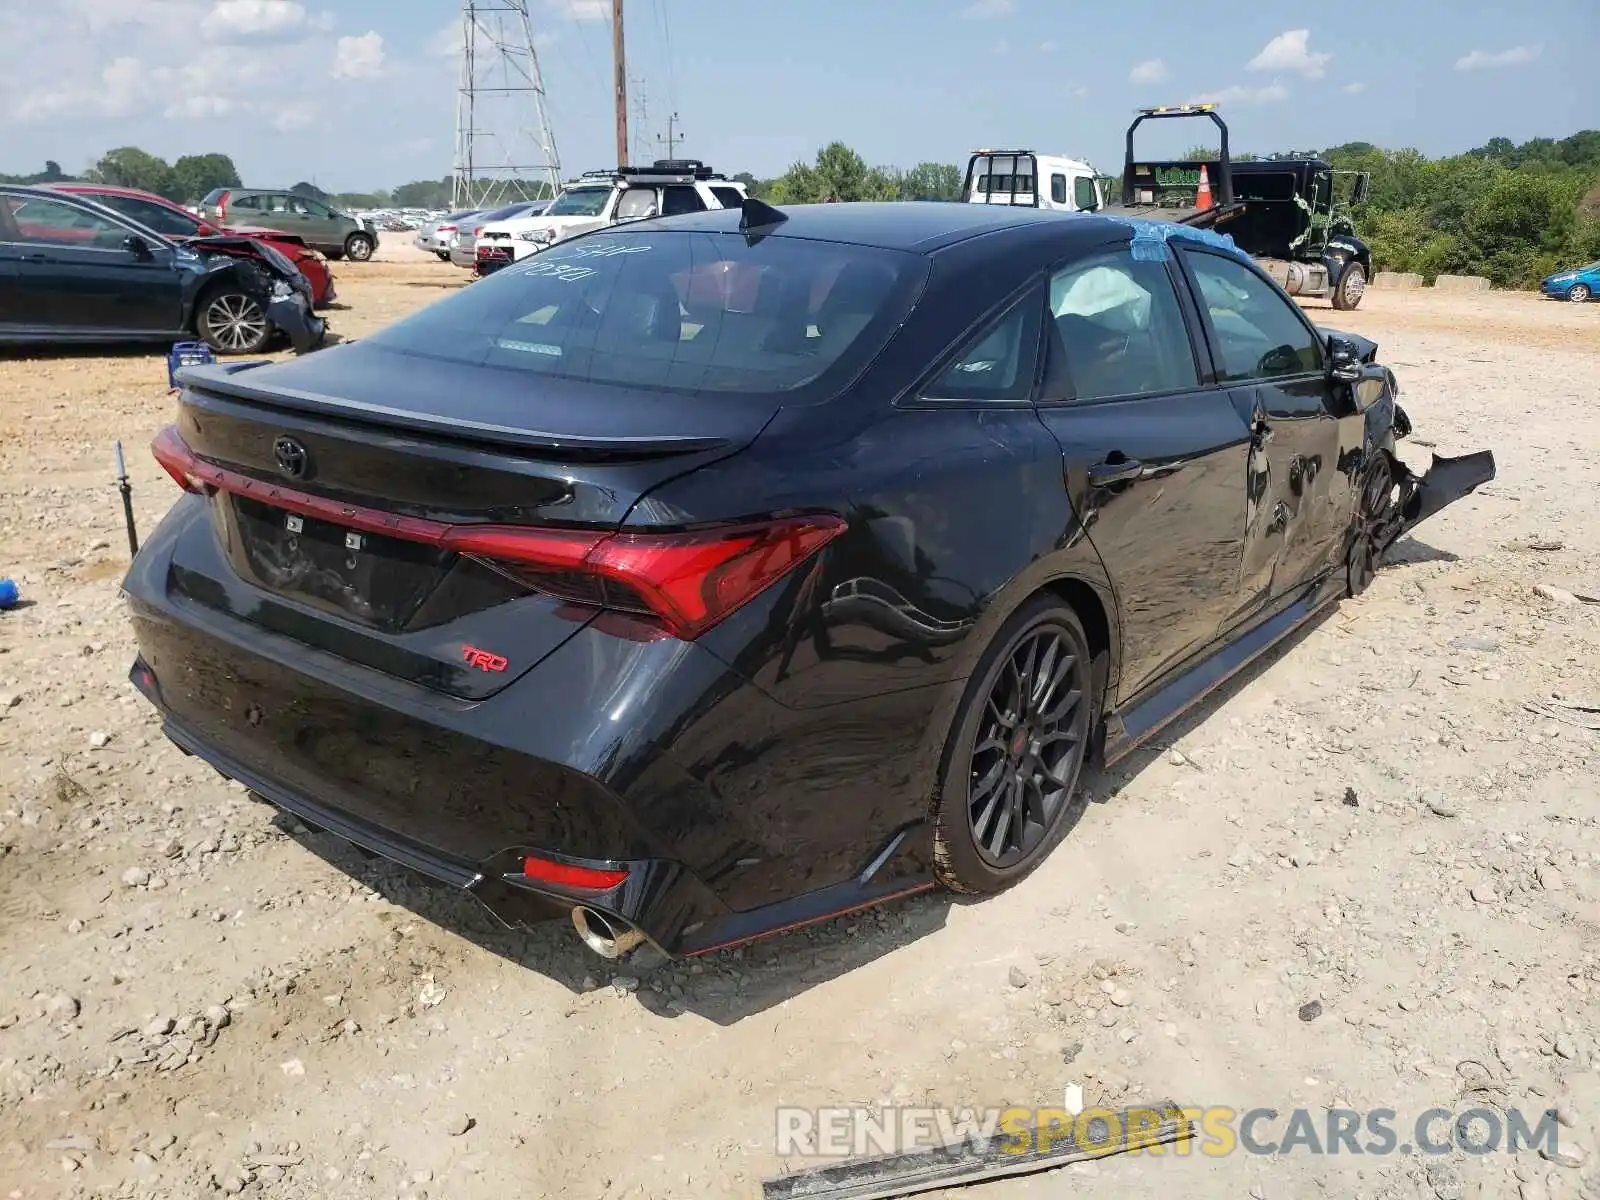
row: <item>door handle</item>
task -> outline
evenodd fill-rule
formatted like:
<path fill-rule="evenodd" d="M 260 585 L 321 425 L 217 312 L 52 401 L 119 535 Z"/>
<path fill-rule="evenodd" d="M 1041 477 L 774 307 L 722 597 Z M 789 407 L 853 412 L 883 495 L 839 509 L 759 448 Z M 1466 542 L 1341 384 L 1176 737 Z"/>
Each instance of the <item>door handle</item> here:
<path fill-rule="evenodd" d="M 1143 474 L 1144 466 L 1139 460 L 1123 459 L 1114 462 L 1109 460 L 1089 467 L 1088 479 L 1091 486 L 1104 487 L 1131 481 L 1138 478 Z"/>

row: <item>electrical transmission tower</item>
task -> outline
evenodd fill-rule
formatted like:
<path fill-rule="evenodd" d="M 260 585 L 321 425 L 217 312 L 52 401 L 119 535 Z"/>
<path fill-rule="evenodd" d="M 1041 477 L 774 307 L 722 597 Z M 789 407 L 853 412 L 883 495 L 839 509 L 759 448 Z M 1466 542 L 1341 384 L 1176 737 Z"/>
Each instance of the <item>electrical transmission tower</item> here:
<path fill-rule="evenodd" d="M 458 93 L 452 192 L 452 205 L 458 209 L 495 207 L 518 200 L 553 195 L 561 188 L 560 161 L 546 106 L 546 94 L 529 15 L 529 0 L 461 0 L 461 61 Z"/>

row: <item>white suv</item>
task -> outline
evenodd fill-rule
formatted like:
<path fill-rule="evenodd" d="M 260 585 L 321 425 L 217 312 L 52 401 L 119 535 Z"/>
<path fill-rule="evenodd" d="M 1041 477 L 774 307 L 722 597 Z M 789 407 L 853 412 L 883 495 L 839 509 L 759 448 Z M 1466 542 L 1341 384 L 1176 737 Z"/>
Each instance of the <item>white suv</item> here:
<path fill-rule="evenodd" d="M 475 269 L 479 275 L 487 274 L 560 241 L 615 223 L 740 206 L 746 197 L 746 185 L 713 172 L 698 160 L 659 160 L 649 167 L 624 167 L 616 171 L 591 171 L 567 185 L 543 215 L 486 223 L 478 234 Z"/>

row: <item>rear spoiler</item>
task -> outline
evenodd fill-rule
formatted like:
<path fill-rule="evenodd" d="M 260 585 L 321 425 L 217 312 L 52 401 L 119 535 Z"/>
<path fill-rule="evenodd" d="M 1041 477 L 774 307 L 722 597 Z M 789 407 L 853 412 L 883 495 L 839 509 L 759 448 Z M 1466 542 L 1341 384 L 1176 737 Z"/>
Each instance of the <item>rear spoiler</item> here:
<path fill-rule="evenodd" d="M 280 386 L 255 386 L 238 376 L 255 367 L 271 365 L 270 361 L 247 362 L 188 366 L 176 372 L 175 379 L 180 388 L 204 395 L 240 400 L 284 412 L 307 413 L 339 420 L 412 431 L 449 441 L 506 449 L 592 456 L 664 456 L 716 449 L 729 444 L 724 437 L 662 434 L 636 437 L 581 437 L 431 415 Z"/>

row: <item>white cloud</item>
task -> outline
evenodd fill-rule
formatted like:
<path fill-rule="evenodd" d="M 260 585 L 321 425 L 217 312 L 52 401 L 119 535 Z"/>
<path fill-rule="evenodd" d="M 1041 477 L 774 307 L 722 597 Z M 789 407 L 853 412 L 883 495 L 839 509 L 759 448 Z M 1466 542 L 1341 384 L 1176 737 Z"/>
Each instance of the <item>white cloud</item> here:
<path fill-rule="evenodd" d="M 1016 10 L 1015 0 L 976 0 L 961 11 L 961 16 L 965 19 L 993 19 L 1013 15 Z"/>
<path fill-rule="evenodd" d="M 63 7 L 67 16 L 81 23 L 91 37 L 121 30 L 125 27 L 144 28 L 169 35 L 176 35 L 191 30 L 204 14 L 208 0 L 64 0 Z"/>
<path fill-rule="evenodd" d="M 1520 45 L 1500 51 L 1490 52 L 1475 50 L 1457 60 L 1454 65 L 1456 70 L 1461 71 L 1524 65 L 1531 63 L 1538 59 L 1543 48 L 1538 45 Z"/>
<path fill-rule="evenodd" d="M 1053 53 L 1058 47 L 1057 43 L 1052 40 L 1047 40 L 1040 43 L 1038 48 L 1041 53 Z"/>
<path fill-rule="evenodd" d="M 1137 64 L 1130 70 L 1129 77 L 1130 82 L 1137 84 L 1148 84 L 1160 82 L 1167 78 L 1168 73 L 1166 65 L 1162 59 L 1157 58 L 1143 61 Z"/>
<path fill-rule="evenodd" d="M 1309 29 L 1298 29 L 1284 32 L 1273 38 L 1247 65 L 1249 70 L 1299 73 L 1309 79 L 1321 78 L 1325 73 L 1325 66 L 1334 56 L 1330 53 L 1309 51 Z"/>
<path fill-rule="evenodd" d="M 277 132 L 288 133 L 295 132 L 309 127 L 317 120 L 318 114 L 316 106 L 307 102 L 297 102 L 284 106 L 275 106 L 272 122 L 273 127 Z"/>
<path fill-rule="evenodd" d="M 113 118 L 127 116 L 141 108 L 146 101 L 152 83 L 148 69 L 140 59 L 126 56 L 114 59 L 102 69 L 98 81 L 53 88 L 38 87 L 27 90 L 14 111 L 15 119 L 23 123 L 39 123 L 52 120 L 88 117 Z"/>
<path fill-rule="evenodd" d="M 294 0 L 218 0 L 200 23 L 200 33 L 211 41 L 229 43 L 295 40 L 308 35 L 314 28 L 303 5 Z"/>
<path fill-rule="evenodd" d="M 227 116 L 241 109 L 239 102 L 227 96 L 209 95 L 190 95 L 179 98 L 167 106 L 163 113 L 166 117 L 176 119 L 197 120 Z"/>
<path fill-rule="evenodd" d="M 991 47 L 991 53 L 997 56 L 1001 56 L 1009 53 L 1010 45 L 1007 39 L 1002 38 L 995 41 Z"/>
<path fill-rule="evenodd" d="M 385 59 L 384 41 L 381 35 L 375 31 L 369 31 L 363 35 L 339 37 L 337 44 L 332 74 L 335 79 L 368 79 L 376 77 L 382 72 Z"/>
<path fill-rule="evenodd" d="M 576 21 L 595 20 L 609 20 L 611 13 L 611 7 L 608 0 L 550 0 L 550 6 L 560 15 Z"/>
<path fill-rule="evenodd" d="M 1190 99 L 1186 103 L 1208 103 L 1249 105 L 1281 102 L 1289 97 L 1288 89 L 1280 84 L 1275 83 L 1259 88 L 1253 88 L 1237 85 L 1203 93 Z"/>
<path fill-rule="evenodd" d="M 1354 81 L 1344 85 L 1343 89 L 1345 92 L 1353 94 L 1363 92 L 1367 86 L 1364 82 Z"/>
<path fill-rule="evenodd" d="M 1089 93 L 1089 88 L 1083 85 L 1079 85 L 1071 89 L 1071 94 L 1076 97 L 1086 97 Z"/>

